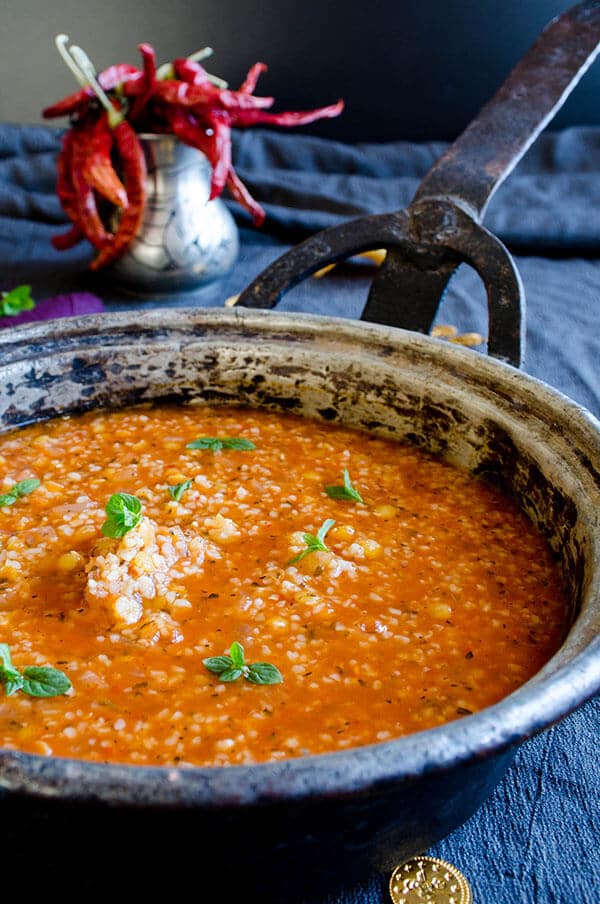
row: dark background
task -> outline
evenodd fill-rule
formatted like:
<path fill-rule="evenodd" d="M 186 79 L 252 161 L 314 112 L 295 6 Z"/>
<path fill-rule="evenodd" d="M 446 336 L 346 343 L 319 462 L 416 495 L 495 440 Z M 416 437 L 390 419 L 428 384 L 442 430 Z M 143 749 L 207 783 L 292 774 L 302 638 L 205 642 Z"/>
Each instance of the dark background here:
<path fill-rule="evenodd" d="M 104 0 L 100 3 L 52 0 L 42 6 L 38 0 L 4 0 L 2 7 L 2 78 L 0 82 L 0 121 L 39 124 L 41 108 L 75 89 L 75 82 L 56 52 L 53 36 L 64 31 L 90 54 L 99 70 L 121 61 L 138 63 L 137 45 L 143 40 L 154 45 L 160 62 L 189 54 L 205 44 L 216 51 L 206 67 L 237 87 L 250 65 L 260 59 L 270 67 L 259 84 L 260 93 L 275 95 L 275 109 L 300 109 L 324 105 L 343 97 L 347 106 L 340 119 L 319 122 L 300 131 L 351 142 L 452 140 L 491 96 L 548 22 L 571 5 L 565 0 L 372 0 L 358 3 L 353 0 L 168 0 Z M 572 125 L 600 125 L 600 67 L 594 66 L 574 91 L 552 124 L 553 130 Z"/>

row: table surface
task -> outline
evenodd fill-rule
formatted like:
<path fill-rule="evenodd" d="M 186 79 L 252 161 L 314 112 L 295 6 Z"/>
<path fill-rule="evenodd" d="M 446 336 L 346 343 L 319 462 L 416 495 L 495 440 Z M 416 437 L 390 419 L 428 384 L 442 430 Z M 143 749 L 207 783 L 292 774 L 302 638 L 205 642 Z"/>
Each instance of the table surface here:
<path fill-rule="evenodd" d="M 274 259 L 303 236 L 358 214 L 400 209 L 409 203 L 421 178 L 445 147 L 442 143 L 343 144 L 312 137 L 249 130 L 236 138 L 234 159 L 239 172 L 268 211 L 266 225 L 257 231 L 233 202 L 227 201 L 238 222 L 241 244 L 239 257 L 228 276 L 197 290 L 165 299 L 128 297 L 86 269 L 91 253 L 84 244 L 62 254 L 53 250 L 49 240 L 66 222 L 53 190 L 59 134 L 43 126 L 20 126 L 0 124 L 0 290 L 28 282 L 37 301 L 84 290 L 98 296 L 107 311 L 163 307 L 220 307 Z M 492 200 L 484 222 L 513 251 L 527 294 L 527 347 L 524 370 L 567 395 L 594 414 L 600 416 L 600 329 L 600 130 L 584 127 L 543 134 Z M 600 901 L 600 833 L 598 749 L 600 702 L 596 697 L 556 725 L 522 745 L 508 774 L 469 822 L 427 852 L 454 863 L 470 879 L 476 904 L 545 904 Z M 373 271 L 352 263 L 335 268 L 325 279 L 310 279 L 284 297 L 278 309 L 359 318 Z M 460 268 L 443 300 L 436 322 L 453 324 L 461 331 L 486 332 L 486 303 L 480 280 L 471 270 Z M 387 876 L 377 876 L 361 888 L 349 888 L 326 904 L 380 904 L 389 900 Z"/>

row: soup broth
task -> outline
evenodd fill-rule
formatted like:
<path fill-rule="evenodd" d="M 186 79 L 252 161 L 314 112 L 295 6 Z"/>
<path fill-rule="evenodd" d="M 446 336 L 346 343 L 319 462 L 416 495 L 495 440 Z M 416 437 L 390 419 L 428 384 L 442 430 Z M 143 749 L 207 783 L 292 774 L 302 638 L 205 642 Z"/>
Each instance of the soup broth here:
<path fill-rule="evenodd" d="M 127 410 L 88 413 L 31 426 L 0 437 L 0 641 L 19 675 L 31 667 L 59 669 L 72 683 L 68 691 L 41 698 L 10 686 L 5 657 L 0 690 L 0 746 L 37 754 L 140 765 L 232 765 L 325 753 L 384 741 L 460 718 L 494 704 L 532 677 L 559 647 L 567 628 L 567 594 L 547 544 L 513 503 L 488 484 L 416 448 L 338 425 L 259 410 L 158 405 Z"/>

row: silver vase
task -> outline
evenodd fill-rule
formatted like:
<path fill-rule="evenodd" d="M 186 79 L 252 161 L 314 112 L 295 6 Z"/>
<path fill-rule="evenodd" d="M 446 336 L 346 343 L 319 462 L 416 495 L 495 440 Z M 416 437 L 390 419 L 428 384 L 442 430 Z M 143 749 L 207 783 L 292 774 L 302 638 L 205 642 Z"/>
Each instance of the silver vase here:
<path fill-rule="evenodd" d="M 103 271 L 110 281 L 130 294 L 148 297 L 169 297 L 174 293 L 190 291 L 227 274 L 231 269 L 239 253 L 238 229 L 232 216 L 220 197 L 209 201 L 211 166 L 202 152 L 181 142 L 172 135 L 142 134 L 140 138 L 147 162 L 147 197 L 141 226 L 125 254 Z"/>

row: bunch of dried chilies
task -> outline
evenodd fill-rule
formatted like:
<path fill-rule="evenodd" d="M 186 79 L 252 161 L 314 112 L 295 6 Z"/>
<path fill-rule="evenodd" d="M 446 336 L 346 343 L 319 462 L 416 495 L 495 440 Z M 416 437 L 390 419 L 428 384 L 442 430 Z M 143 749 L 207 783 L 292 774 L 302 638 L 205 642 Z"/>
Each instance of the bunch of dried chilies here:
<path fill-rule="evenodd" d="M 210 199 L 218 197 L 227 187 L 232 197 L 250 213 L 256 226 L 262 225 L 266 213 L 239 178 L 232 164 L 231 128 L 263 124 L 290 127 L 340 115 L 344 101 L 308 111 L 268 112 L 275 98 L 254 95 L 259 75 L 267 69 L 264 63 L 254 63 L 238 91 L 229 89 L 226 83 L 206 71 L 200 62 L 213 52 L 208 47 L 194 55 L 157 67 L 155 51 L 148 43 L 139 44 L 143 68 L 124 63 L 113 65 L 96 75 L 93 64 L 81 48 L 69 44 L 67 35 L 57 36 L 57 48 L 82 86 L 77 92 L 42 110 L 43 118 L 70 117 L 70 127 L 65 131 L 57 163 L 57 191 L 62 207 L 73 224 L 68 231 L 52 238 L 53 247 L 63 251 L 85 238 L 99 251 L 89 266 L 96 271 L 122 256 L 139 229 L 146 199 L 146 165 L 140 133 L 171 134 L 205 154 L 212 167 Z"/>

